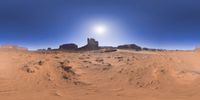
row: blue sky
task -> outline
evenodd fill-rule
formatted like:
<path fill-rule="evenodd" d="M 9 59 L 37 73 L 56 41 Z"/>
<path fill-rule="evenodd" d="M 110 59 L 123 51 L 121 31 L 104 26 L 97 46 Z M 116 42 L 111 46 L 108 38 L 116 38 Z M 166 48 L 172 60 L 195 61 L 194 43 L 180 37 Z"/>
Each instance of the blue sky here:
<path fill-rule="evenodd" d="M 100 45 L 109 46 L 114 46 L 122 44 L 128 44 L 135 43 L 143 47 L 161 48 L 170 49 L 191 49 L 200 44 L 200 1 L 196 0 L 0 0 L 0 44 L 15 44 L 33 49 L 44 48 L 50 47 L 55 48 L 64 43 L 76 43 L 80 46 L 85 45 L 87 37 L 93 37 L 99 41 Z M 105 25 L 107 30 L 104 35 L 95 34 L 95 32 L 90 29 L 98 25 Z"/>

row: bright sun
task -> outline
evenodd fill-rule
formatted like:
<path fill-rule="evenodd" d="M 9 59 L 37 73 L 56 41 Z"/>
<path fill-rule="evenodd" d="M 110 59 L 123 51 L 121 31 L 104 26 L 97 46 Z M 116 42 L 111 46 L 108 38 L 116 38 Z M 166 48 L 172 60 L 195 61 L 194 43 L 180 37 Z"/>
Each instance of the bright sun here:
<path fill-rule="evenodd" d="M 102 25 L 98 25 L 100 26 L 97 26 L 94 28 L 95 34 L 101 34 L 99 35 L 105 34 L 106 30 L 106 27 Z"/>

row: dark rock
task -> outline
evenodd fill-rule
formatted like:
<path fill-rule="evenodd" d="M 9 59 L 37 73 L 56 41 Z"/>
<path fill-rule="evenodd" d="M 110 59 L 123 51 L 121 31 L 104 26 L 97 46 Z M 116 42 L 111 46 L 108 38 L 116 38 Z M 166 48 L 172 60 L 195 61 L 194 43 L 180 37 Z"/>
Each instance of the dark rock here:
<path fill-rule="evenodd" d="M 88 38 L 87 41 L 87 45 L 84 46 L 78 49 L 83 50 L 95 50 L 99 49 L 99 44 L 97 40 L 96 42 L 96 40 L 92 38 Z"/>
<path fill-rule="evenodd" d="M 44 64 L 44 61 L 39 60 L 38 62 L 38 66 L 39 64 L 40 66 Z"/>
<path fill-rule="evenodd" d="M 72 71 L 72 67 L 70 66 L 65 66 L 64 65 L 63 70 L 67 72 L 72 72 L 71 69 Z"/>
<path fill-rule="evenodd" d="M 49 51 L 53 49 L 49 48 L 47 48 L 48 51 L 49 49 Z"/>
<path fill-rule="evenodd" d="M 159 49 L 147 48 L 142 48 L 142 50 L 147 51 L 167 51 L 164 49 Z"/>
<path fill-rule="evenodd" d="M 78 48 L 79 47 L 75 44 L 71 43 L 72 44 L 66 44 L 60 45 L 59 50 L 77 50 Z"/>
<path fill-rule="evenodd" d="M 138 51 L 141 51 L 143 49 L 141 47 L 135 44 L 129 44 L 125 45 L 121 45 L 116 48 L 121 49 L 130 49 Z"/>
<path fill-rule="evenodd" d="M 148 51 L 150 49 L 148 48 L 143 48 L 143 50 Z"/>

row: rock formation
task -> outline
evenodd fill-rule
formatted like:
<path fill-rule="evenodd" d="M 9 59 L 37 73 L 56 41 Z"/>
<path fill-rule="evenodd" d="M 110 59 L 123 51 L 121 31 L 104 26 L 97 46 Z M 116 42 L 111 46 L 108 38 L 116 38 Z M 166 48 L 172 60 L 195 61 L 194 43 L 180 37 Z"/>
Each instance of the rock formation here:
<path fill-rule="evenodd" d="M 92 38 L 88 38 L 87 41 L 87 45 L 84 46 L 78 49 L 83 50 L 95 50 L 99 49 L 99 44 L 97 40 L 96 42 L 96 40 Z"/>
<path fill-rule="evenodd" d="M 135 44 L 129 44 L 125 45 L 121 45 L 116 48 L 121 49 L 130 49 L 138 51 L 141 51 L 143 49 L 141 47 Z"/>
<path fill-rule="evenodd" d="M 164 49 L 160 49 L 148 48 L 142 48 L 142 50 L 147 51 L 167 51 Z"/>
<path fill-rule="evenodd" d="M 64 44 L 59 46 L 59 50 L 77 50 L 78 48 L 79 47 L 75 44 L 71 43 L 72 44 Z"/>

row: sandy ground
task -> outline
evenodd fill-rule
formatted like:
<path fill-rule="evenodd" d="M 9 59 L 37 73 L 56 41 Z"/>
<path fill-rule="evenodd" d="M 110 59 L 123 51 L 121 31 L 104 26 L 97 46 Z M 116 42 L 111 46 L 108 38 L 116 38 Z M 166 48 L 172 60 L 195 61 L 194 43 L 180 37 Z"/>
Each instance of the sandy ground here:
<path fill-rule="evenodd" d="M 200 53 L 192 51 L 178 51 L 156 52 L 145 52 L 121 51 L 105 53 L 96 51 L 76 53 L 64 52 L 36 52 L 14 51 L 0 50 L 0 99 L 3 100 L 200 100 Z"/>

